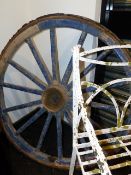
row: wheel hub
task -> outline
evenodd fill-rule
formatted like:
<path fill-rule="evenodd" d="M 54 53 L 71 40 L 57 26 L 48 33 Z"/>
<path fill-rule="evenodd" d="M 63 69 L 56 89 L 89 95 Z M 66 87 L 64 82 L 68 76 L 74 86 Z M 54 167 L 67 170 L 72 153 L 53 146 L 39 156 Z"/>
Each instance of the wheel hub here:
<path fill-rule="evenodd" d="M 66 91 L 63 86 L 59 85 L 54 85 L 49 87 L 43 92 L 42 97 L 42 103 L 43 105 L 48 111 L 53 112 L 57 112 L 63 108 L 68 99 L 68 95 Z"/>

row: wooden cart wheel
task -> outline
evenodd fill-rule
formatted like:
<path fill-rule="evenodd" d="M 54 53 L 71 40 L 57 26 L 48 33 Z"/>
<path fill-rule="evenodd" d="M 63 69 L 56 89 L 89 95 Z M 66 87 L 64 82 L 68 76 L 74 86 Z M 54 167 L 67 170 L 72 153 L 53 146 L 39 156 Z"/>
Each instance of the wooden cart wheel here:
<path fill-rule="evenodd" d="M 22 27 L 11 39 L 6 46 L 2 52 L 0 62 L 0 97 L 1 119 L 4 130 L 10 141 L 21 151 L 29 157 L 45 165 L 53 167 L 65 169 L 69 168 L 70 158 L 64 157 L 64 152 L 62 142 L 62 122 L 63 116 L 66 117 L 67 123 L 70 124 L 72 115 L 72 82 L 70 79 L 72 72 L 72 58 L 73 57 L 69 58 L 69 62 L 64 72 L 63 76 L 61 76 L 60 66 L 60 62 L 63 58 L 59 58 L 59 52 L 57 42 L 57 35 L 60 31 L 60 29 L 75 31 L 78 31 L 80 35 L 77 42 L 73 45 L 80 44 L 83 48 L 85 43 L 88 43 L 88 35 L 92 36 L 95 38 L 97 38 L 107 45 L 121 44 L 121 42 L 115 35 L 105 28 L 99 24 L 89 19 L 78 16 L 73 15 L 59 14 L 53 14 L 51 15 L 43 16 L 35 20 L 30 22 Z M 19 62 L 14 59 L 15 55 L 26 43 L 28 48 L 32 53 L 37 64 L 44 78 L 44 82 L 36 75 L 32 73 L 32 70 L 28 70 Z M 51 71 L 46 63 L 46 59 L 44 60 L 38 51 L 34 39 L 37 35 L 41 35 L 47 31 L 49 32 L 50 44 L 50 50 L 52 70 Z M 38 96 L 37 100 L 29 102 L 24 102 L 18 105 L 13 105 L 7 108 L 5 100 L 6 96 L 5 89 L 8 89 L 17 92 L 22 93 L 22 91 L 26 93 L 34 94 Z M 57 155 L 53 156 L 46 153 L 46 151 L 41 149 L 44 141 L 45 141 L 47 133 L 50 128 L 51 122 L 54 117 L 56 122 L 57 144 Z M 44 125 L 40 133 L 37 144 L 35 146 L 28 142 L 21 134 L 26 130 L 40 118 L 44 116 L 45 112 L 47 115 Z M 11 118 L 10 112 L 32 107 L 33 106 L 40 107 L 35 114 L 30 118 L 19 128 L 15 128 Z M 5 81 L 5 76 L 8 71 L 8 67 L 12 67 L 22 74 L 27 78 L 33 82 L 39 88 L 35 88 L 19 85 L 14 76 L 14 82 L 10 83 Z M 129 57 L 127 51 L 123 49 L 115 49 L 115 53 L 121 61 L 126 61 Z M 85 77 L 94 67 L 90 63 L 81 73 L 81 78 Z M 108 51 L 101 53 L 96 59 L 103 59 L 110 53 Z M 65 37 L 63 43 L 70 43 Z M 71 43 L 73 38 L 70 37 Z M 47 52 L 43 48 L 43 52 Z M 69 51 L 71 53 L 71 47 Z M 27 58 L 27 61 L 31 58 Z M 127 73 L 128 76 L 128 70 Z"/>

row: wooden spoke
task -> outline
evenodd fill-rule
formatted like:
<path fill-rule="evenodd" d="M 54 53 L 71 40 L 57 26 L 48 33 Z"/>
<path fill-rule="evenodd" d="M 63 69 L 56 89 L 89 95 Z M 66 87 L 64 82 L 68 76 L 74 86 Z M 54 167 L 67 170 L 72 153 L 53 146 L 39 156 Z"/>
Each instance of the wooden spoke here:
<path fill-rule="evenodd" d="M 73 82 L 72 84 L 72 80 L 67 86 L 68 91 L 72 90 Z"/>
<path fill-rule="evenodd" d="M 2 109 L 2 112 L 5 113 L 18 110 L 30 107 L 34 106 L 39 105 L 42 103 L 41 100 L 37 100 L 35 101 L 34 101 L 26 103 L 19 105 L 13 106 L 8 108 Z"/>
<path fill-rule="evenodd" d="M 96 65 L 95 64 L 91 64 L 85 68 L 80 74 L 80 77 L 81 79 L 85 76 L 92 70 L 94 69 Z M 105 51 L 104 51 L 95 59 L 97 60 L 101 60 L 105 58 L 105 57 L 111 53 L 111 50 L 107 51 L 109 50 Z M 67 89 L 70 90 L 72 87 L 72 81 L 67 85 Z"/>
<path fill-rule="evenodd" d="M 71 57 L 66 69 L 62 79 L 62 84 L 65 85 L 67 84 L 70 78 L 72 71 L 72 57 Z M 87 33 L 86 32 L 82 32 L 80 37 L 78 41 L 78 44 L 82 46 L 80 47 L 82 47 L 87 35 Z"/>
<path fill-rule="evenodd" d="M 42 90 L 34 89 L 26 87 L 19 85 L 17 85 L 9 83 L 3 83 L 1 84 L 0 85 L 2 87 L 9 88 L 10 89 L 14 89 L 20 91 L 26 92 L 39 95 L 42 95 L 43 91 Z"/>
<path fill-rule="evenodd" d="M 60 80 L 60 72 L 59 67 L 58 54 L 57 41 L 56 32 L 55 28 L 51 28 L 50 31 L 50 36 L 51 48 L 51 52 L 52 66 L 53 80 L 61 81 Z"/>
<path fill-rule="evenodd" d="M 72 98 L 68 101 L 67 106 L 67 108 L 71 110 L 72 112 L 73 108 L 73 102 Z"/>
<path fill-rule="evenodd" d="M 40 118 L 45 111 L 45 110 L 46 109 L 42 108 L 37 112 L 28 120 L 27 121 L 26 123 L 19 128 L 16 132 L 16 134 L 20 134 L 21 133 L 25 130 L 39 118 Z"/>
<path fill-rule="evenodd" d="M 80 46 L 82 47 L 87 36 L 87 32 L 82 31 L 82 32 L 78 41 L 78 45 L 82 45 Z"/>
<path fill-rule="evenodd" d="M 96 89 L 97 88 L 93 87 L 89 86 L 91 87 L 88 87 L 84 88 L 86 87 L 82 88 L 82 93 L 87 93 L 95 91 Z"/>
<path fill-rule="evenodd" d="M 58 157 L 58 161 L 60 161 L 61 160 L 63 156 L 63 152 L 62 139 L 62 120 L 61 119 L 62 115 L 61 117 L 62 113 L 58 113 L 58 115 L 56 117 L 57 131 L 57 145 Z"/>
<path fill-rule="evenodd" d="M 36 149 L 40 150 L 44 141 L 45 137 L 47 132 L 52 119 L 52 113 L 48 113 L 48 115 L 45 122 L 40 136 Z"/>
<path fill-rule="evenodd" d="M 97 102 L 92 102 L 91 105 L 92 109 L 93 108 L 104 110 L 115 112 L 115 107 L 113 105 L 109 105 Z"/>
<path fill-rule="evenodd" d="M 40 69 L 46 80 L 48 84 L 51 84 L 52 78 L 50 73 L 46 65 L 46 64 L 43 59 L 38 50 L 34 41 L 32 40 L 34 39 L 28 38 L 26 41 L 35 59 Z"/>
<path fill-rule="evenodd" d="M 27 70 L 23 67 L 14 61 L 12 60 L 8 62 L 11 64 L 9 65 L 11 65 L 20 72 L 28 78 L 33 82 L 39 86 L 40 88 L 44 90 L 46 88 L 46 84 L 43 82 L 36 76 Z"/>
<path fill-rule="evenodd" d="M 73 115 L 72 117 L 72 112 L 68 110 L 67 109 L 64 113 L 64 115 L 66 119 L 68 122 L 68 123 L 72 128 L 72 123 L 73 117 L 72 119 Z"/>
<path fill-rule="evenodd" d="M 90 71 L 94 69 L 96 65 L 94 64 L 89 64 L 89 66 L 88 66 L 81 72 L 80 77 L 83 78 L 83 76 L 87 75 Z M 97 60 L 101 60 L 105 58 L 105 57 L 111 53 L 111 50 L 106 50 L 108 51 L 104 51 L 95 59 Z"/>
<path fill-rule="evenodd" d="M 72 71 L 72 56 L 68 64 L 63 77 L 62 80 L 62 84 L 65 85 L 67 84 L 70 78 Z"/>

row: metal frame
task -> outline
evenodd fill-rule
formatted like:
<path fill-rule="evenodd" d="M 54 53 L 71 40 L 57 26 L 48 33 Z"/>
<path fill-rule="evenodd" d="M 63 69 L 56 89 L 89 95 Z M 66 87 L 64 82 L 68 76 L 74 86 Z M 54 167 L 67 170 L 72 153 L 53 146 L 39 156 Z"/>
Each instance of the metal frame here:
<path fill-rule="evenodd" d="M 122 167 L 131 165 L 131 161 L 127 161 L 122 163 L 114 164 L 110 166 L 108 163 L 109 160 L 118 159 L 122 157 L 131 156 L 131 151 L 128 147 L 131 143 L 131 136 L 129 132 L 131 129 L 131 125 L 129 124 L 127 125 L 123 124 L 124 118 L 128 107 L 131 102 L 131 95 L 128 99 L 125 104 L 120 115 L 120 113 L 118 105 L 113 95 L 105 89 L 115 84 L 120 85 L 126 82 L 131 82 L 131 77 L 114 80 L 100 86 L 93 83 L 92 82 L 80 81 L 79 61 L 83 61 L 89 63 L 102 65 L 109 66 L 125 66 L 127 67 L 131 65 L 131 62 L 106 62 L 102 61 L 92 60 L 86 56 L 96 52 L 106 50 L 120 48 L 131 48 L 130 44 L 127 45 L 119 45 L 109 46 L 93 49 L 89 51 L 85 51 L 80 53 L 80 46 L 74 47 L 73 52 L 73 149 L 69 175 L 73 175 L 74 167 L 75 167 L 76 157 L 77 157 L 81 168 L 82 174 L 85 175 L 101 174 L 104 175 L 111 175 L 111 170 L 117 169 Z M 115 127 L 108 128 L 99 130 L 94 130 L 94 129 L 88 117 L 88 113 L 86 108 L 90 105 L 95 96 L 100 93 L 102 92 L 109 97 L 113 104 L 116 112 L 117 122 Z M 85 103 L 83 98 L 81 86 L 83 85 L 89 87 L 93 87 L 94 91 L 88 98 Z M 124 151 L 121 153 L 114 153 L 116 154 L 105 156 L 105 150 L 116 149 L 118 148 L 123 148 Z M 79 131 L 80 120 L 83 124 L 83 132 Z M 100 136 L 103 136 L 107 134 L 111 136 L 108 138 L 100 139 Z M 83 139 L 88 138 L 84 143 L 79 143 L 79 138 Z M 93 170 L 88 170 L 90 165 L 97 165 L 97 167 L 91 169 Z M 120 133 L 119 136 L 113 136 L 113 133 L 117 133 L 121 131 L 121 135 Z M 84 156 L 84 160 L 83 162 L 82 156 Z M 92 158 L 90 159 L 92 153 Z"/>

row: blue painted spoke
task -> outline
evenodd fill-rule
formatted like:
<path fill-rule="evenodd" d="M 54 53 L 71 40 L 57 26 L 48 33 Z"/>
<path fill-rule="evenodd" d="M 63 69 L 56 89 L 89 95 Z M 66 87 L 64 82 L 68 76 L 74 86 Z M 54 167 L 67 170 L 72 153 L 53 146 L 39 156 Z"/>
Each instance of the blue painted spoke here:
<path fill-rule="evenodd" d="M 58 157 L 58 161 L 60 161 L 62 159 L 63 155 L 62 139 L 62 125 L 61 114 L 63 113 L 59 113 L 56 117 L 57 131 L 57 147 Z"/>
<path fill-rule="evenodd" d="M 71 57 L 66 69 L 62 79 L 62 84 L 65 85 L 67 84 L 70 78 L 72 71 L 72 57 Z M 78 41 L 78 44 L 82 46 L 83 46 L 83 44 L 86 38 L 87 34 L 86 32 L 82 32 L 80 37 Z"/>
<path fill-rule="evenodd" d="M 72 127 L 72 122 L 73 118 L 71 117 L 73 117 L 71 111 L 67 110 L 64 112 L 64 115 L 66 119 L 67 120 L 69 125 Z"/>
<path fill-rule="evenodd" d="M 38 119 L 40 118 L 45 111 L 44 108 L 42 108 L 37 112 L 28 120 L 16 131 L 16 134 L 20 134 L 21 133 L 25 130 Z"/>
<path fill-rule="evenodd" d="M 62 79 L 62 84 L 65 85 L 67 84 L 70 78 L 72 71 L 72 56 L 68 64 Z"/>
<path fill-rule="evenodd" d="M 82 78 L 86 75 L 93 69 L 94 69 L 96 65 L 94 64 L 88 64 L 90 65 L 86 67 L 80 74 L 80 78 Z M 96 60 L 101 60 L 105 58 L 106 56 L 110 54 L 111 50 L 106 50 L 108 51 L 104 51 L 96 58 L 94 59 Z"/>
<path fill-rule="evenodd" d="M 44 61 L 37 48 L 34 41 L 30 38 L 29 37 L 26 41 L 35 59 L 40 69 L 46 80 L 48 84 L 51 84 L 52 78 L 50 73 L 47 67 L 45 62 Z"/>
<path fill-rule="evenodd" d="M 129 82 L 120 82 L 110 85 L 110 88 L 113 88 L 116 87 L 114 88 L 125 85 L 129 85 Z"/>
<path fill-rule="evenodd" d="M 73 94 L 73 92 L 74 91 L 70 90 L 69 95 L 70 98 L 72 98 Z"/>
<path fill-rule="evenodd" d="M 73 110 L 73 102 L 72 98 L 68 101 L 67 106 L 70 110 Z"/>
<path fill-rule="evenodd" d="M 73 85 L 72 82 L 72 80 L 67 86 L 67 90 L 70 91 L 71 90 Z"/>
<path fill-rule="evenodd" d="M 109 105 L 97 102 L 92 102 L 91 105 L 91 107 L 98 109 L 110 111 L 115 112 L 115 107 L 113 105 Z"/>
<path fill-rule="evenodd" d="M 87 93 L 95 91 L 97 89 L 94 87 L 86 87 L 85 89 L 85 86 L 82 90 L 82 93 Z"/>
<path fill-rule="evenodd" d="M 51 48 L 51 52 L 52 66 L 53 80 L 57 80 L 60 81 L 60 72 L 59 67 L 58 54 L 57 43 L 56 32 L 55 28 L 51 28 L 50 31 L 50 38 Z"/>
<path fill-rule="evenodd" d="M 87 32 L 84 32 L 84 30 L 81 34 L 81 35 L 78 41 L 78 44 L 82 46 L 80 47 L 82 47 L 87 36 Z"/>
<path fill-rule="evenodd" d="M 36 149 L 40 150 L 44 141 L 44 139 L 48 130 L 50 124 L 52 119 L 52 114 L 50 113 L 49 112 L 45 122 L 40 136 Z"/>
<path fill-rule="evenodd" d="M 39 95 L 42 95 L 43 91 L 41 90 L 34 89 L 26 87 L 19 85 L 12 84 L 8 83 L 2 83 L 0 86 L 2 86 L 8 88 L 17 90 L 26 92 Z"/>
<path fill-rule="evenodd" d="M 46 86 L 47 85 L 43 82 L 36 76 L 27 70 L 23 67 L 14 61 L 12 60 L 8 62 L 16 69 L 28 78 L 33 82 L 38 85 L 41 89 L 45 90 Z"/>
<path fill-rule="evenodd" d="M 26 103 L 20 105 L 14 106 L 7 108 L 3 109 L 2 112 L 5 113 L 18 110 L 21 109 L 22 109 L 34 106 L 39 105 L 42 103 L 41 100 L 38 100 L 34 101 Z"/>
<path fill-rule="evenodd" d="M 95 64 L 91 64 L 85 68 L 80 74 L 80 78 L 82 78 L 86 75 L 93 69 L 94 69 L 96 65 Z M 105 58 L 105 57 L 111 53 L 111 50 L 106 50 L 108 51 L 104 51 L 95 59 L 97 60 L 101 60 Z M 72 87 L 72 81 L 67 85 L 67 89 L 70 90 Z"/>

